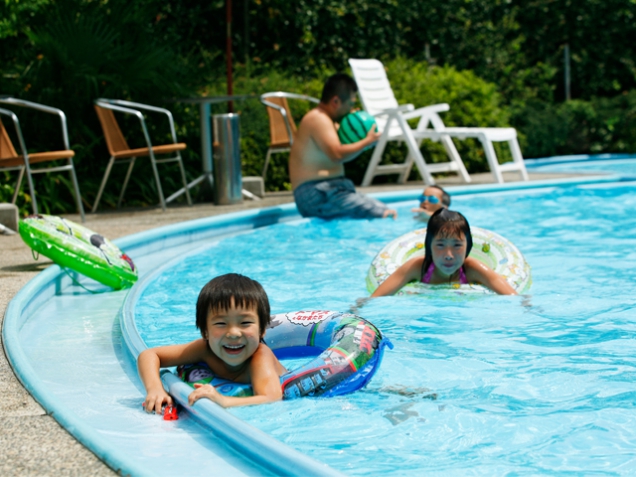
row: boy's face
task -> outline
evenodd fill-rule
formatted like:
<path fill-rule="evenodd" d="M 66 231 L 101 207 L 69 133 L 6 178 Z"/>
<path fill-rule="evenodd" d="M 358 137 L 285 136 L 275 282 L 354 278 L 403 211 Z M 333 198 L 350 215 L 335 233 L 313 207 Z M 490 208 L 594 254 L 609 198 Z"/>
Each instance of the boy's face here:
<path fill-rule="evenodd" d="M 259 347 L 262 336 L 259 325 L 259 318 L 255 308 L 248 308 L 236 307 L 232 301 L 232 307 L 227 310 L 209 310 L 207 318 L 207 334 L 206 339 L 212 352 L 227 364 L 229 368 L 239 367 L 253 355 Z"/>
<path fill-rule="evenodd" d="M 423 199 L 420 204 L 420 208 L 432 213 L 444 207 L 442 203 L 442 198 L 443 194 L 439 189 L 432 187 L 427 187 L 423 193 Z M 437 199 L 437 201 L 434 200 Z"/>

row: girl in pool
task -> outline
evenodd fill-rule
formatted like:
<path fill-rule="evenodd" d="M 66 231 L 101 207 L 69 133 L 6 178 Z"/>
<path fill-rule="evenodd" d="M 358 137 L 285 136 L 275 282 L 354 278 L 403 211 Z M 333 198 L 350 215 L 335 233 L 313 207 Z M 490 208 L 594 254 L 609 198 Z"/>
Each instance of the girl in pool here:
<path fill-rule="evenodd" d="M 385 280 L 373 293 L 372 297 L 391 295 L 397 292 L 407 283 L 416 280 L 431 284 L 443 284 L 458 283 L 462 284 L 477 283 L 487 287 L 498 294 L 513 295 L 518 294 L 504 278 L 484 264 L 473 258 L 468 256 L 472 247 L 472 237 L 469 225 L 465 217 L 461 213 L 442 208 L 434 213 L 429 220 L 425 240 L 425 255 L 421 257 L 415 257 L 406 262 Z"/>
<path fill-rule="evenodd" d="M 270 307 L 267 295 L 259 283 L 239 274 L 227 274 L 213 279 L 204 286 L 199 295 L 196 308 L 196 325 L 203 337 L 189 343 L 147 349 L 140 354 L 138 360 L 138 370 L 147 393 L 144 405 L 146 412 L 161 413 L 163 405 L 172 406 L 172 399 L 163 388 L 159 372 L 160 368 L 205 362 L 216 376 L 239 383 L 252 384 L 254 395 L 249 397 L 231 397 L 222 395 L 211 385 L 194 384 L 196 389 L 188 396 L 190 405 L 202 398 L 207 398 L 224 407 L 230 407 L 265 403 L 282 400 L 282 392 L 279 378 L 286 371 L 270 349 L 261 340 L 270 321 Z"/>

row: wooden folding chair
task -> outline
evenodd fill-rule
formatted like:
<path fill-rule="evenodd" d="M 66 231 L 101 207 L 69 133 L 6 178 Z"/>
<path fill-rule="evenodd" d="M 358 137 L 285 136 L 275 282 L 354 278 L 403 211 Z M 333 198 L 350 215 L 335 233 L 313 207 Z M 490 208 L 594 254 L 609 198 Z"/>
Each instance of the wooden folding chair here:
<path fill-rule="evenodd" d="M 272 154 L 290 151 L 296 132 L 296 127 L 287 99 L 295 99 L 306 100 L 318 104 L 319 100 L 309 96 L 284 92 L 270 92 L 261 95 L 260 100 L 266 106 L 269 119 L 270 133 L 270 145 L 268 149 L 262 173 L 263 182 L 265 181 L 268 167 Z"/>
<path fill-rule="evenodd" d="M 59 150 L 44 152 L 28 153 L 23 136 L 19 120 L 16 114 L 6 109 L 0 109 L 0 115 L 8 117 L 13 123 L 21 154 L 16 151 L 10 137 L 1 120 L 0 121 L 0 170 L 19 171 L 12 201 L 15 205 L 24 175 L 26 176 L 34 214 L 38 214 L 38 207 L 32 174 L 65 171 L 70 171 L 77 207 L 83 223 L 85 218 L 80 191 L 73 162 L 74 151 L 70 150 L 65 113 L 61 110 L 40 104 L 9 97 L 4 97 L 0 99 L 0 104 L 22 107 L 58 116 L 60 120 L 64 150 Z M 33 169 L 32 164 L 48 162 L 66 160 L 66 165 Z"/>
<path fill-rule="evenodd" d="M 192 205 L 191 199 L 187 185 L 184 167 L 180 152 L 188 147 L 183 143 L 177 143 L 176 133 L 172 114 L 167 109 L 121 100 L 97 99 L 94 104 L 104 134 L 109 152 L 111 156 L 108 164 L 92 209 L 93 213 L 97 210 L 103 191 L 113 165 L 117 162 L 122 163 L 130 163 L 126 175 L 116 207 L 120 207 L 126 189 L 137 157 L 149 157 L 150 159 L 162 210 L 166 211 L 166 203 L 170 202 L 183 193 L 186 194 L 188 204 Z M 173 143 L 165 145 L 152 145 L 148 132 L 144 116 L 140 110 L 150 111 L 167 115 L 169 122 Z M 131 149 L 128 144 L 115 118 L 114 111 L 132 115 L 139 119 L 147 147 Z M 157 163 L 178 162 L 184 188 L 165 199 L 162 188 L 158 171 Z M 165 155 L 168 154 L 176 154 L 172 157 L 156 160 L 155 155 Z"/>

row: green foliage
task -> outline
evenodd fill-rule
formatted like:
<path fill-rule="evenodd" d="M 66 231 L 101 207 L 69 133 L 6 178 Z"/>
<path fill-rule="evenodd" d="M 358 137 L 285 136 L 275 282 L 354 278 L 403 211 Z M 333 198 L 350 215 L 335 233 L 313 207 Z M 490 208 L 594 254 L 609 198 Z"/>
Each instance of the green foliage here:
<path fill-rule="evenodd" d="M 0 4 L 0 39 L 4 39 L 13 37 L 17 37 L 19 33 L 28 30 L 29 21 L 36 13 L 53 2 L 50 0 L 3 0 Z"/>
<path fill-rule="evenodd" d="M 17 179 L 17 174 L 10 175 L 8 171 L 2 171 L 0 174 L 0 203 L 10 203 L 12 200 L 15 188 L 14 186 Z M 24 192 L 24 188 L 21 188 L 16 203 L 19 208 L 19 214 L 23 217 L 31 213 L 31 198 L 28 194 Z"/>
<path fill-rule="evenodd" d="M 98 97 L 125 99 L 156 104 L 169 98 L 192 95 L 195 88 L 187 58 L 179 55 L 169 42 L 158 34 L 156 11 L 150 2 L 131 4 L 124 0 L 101 2 L 77 0 L 58 0 L 54 5 L 38 4 L 32 10 L 33 15 L 29 27 L 18 33 L 18 40 L 29 47 L 12 52 L 15 56 L 9 64 L 12 70 L 0 78 L 0 91 L 26 99 L 60 108 L 67 115 L 71 146 L 76 152 L 75 162 L 85 205 L 90 205 L 95 197 L 108 156 L 92 103 Z M 60 125 L 42 118 L 43 114 L 17 108 L 28 148 L 33 152 L 60 148 Z M 76 209 L 68 187 L 68 173 L 53 173 L 35 186 L 43 209 L 64 212 Z M 141 159 L 138 163 L 127 194 L 128 204 L 157 203 L 156 187 L 140 177 L 152 177 L 148 161 Z M 126 168 L 115 167 L 103 199 L 105 205 L 115 205 Z M 131 146 L 142 147 L 140 126 L 129 118 L 121 118 Z M 167 124 L 151 121 L 148 126 L 156 144 L 164 142 L 168 133 Z M 181 186 L 176 174 L 165 174 L 165 190 L 175 190 Z M 129 130 L 136 132 L 129 138 Z"/>
<path fill-rule="evenodd" d="M 523 153 L 528 157 L 546 157 L 556 155 L 634 152 L 636 148 L 636 90 L 611 98 L 593 98 L 589 101 L 575 100 L 554 105 L 549 103 L 534 102 L 514 112 L 513 124 L 521 130 L 527 132 L 527 145 Z"/>
<path fill-rule="evenodd" d="M 261 174 L 270 140 L 268 115 L 265 107 L 257 97 L 268 91 L 287 91 L 319 98 L 321 93 L 324 80 L 329 76 L 329 72 L 317 72 L 309 79 L 296 75 L 290 75 L 274 69 L 257 71 L 247 76 L 245 67 L 239 66 L 235 72 L 234 88 L 244 94 L 253 95 L 254 97 L 234 104 L 235 111 L 240 114 L 241 149 L 242 171 L 244 176 L 260 176 Z M 288 153 L 273 154 L 268 170 L 266 184 L 267 190 L 287 190 L 291 189 L 287 168 Z M 313 105 L 307 101 L 291 100 L 289 102 L 296 124 Z M 217 83 L 206 88 L 206 94 L 212 96 L 222 96 L 226 94 L 226 83 Z M 226 103 L 212 107 L 212 114 L 224 114 L 227 110 Z M 195 137 L 199 134 L 197 128 L 190 144 L 197 144 Z"/>
<path fill-rule="evenodd" d="M 399 102 L 421 106 L 448 101 L 452 109 L 441 116 L 447 125 L 517 127 L 525 157 L 584 152 L 633 152 L 636 84 L 636 57 L 635 0 L 539 0 L 513 2 L 509 0 L 360 0 L 254 0 L 234 3 L 232 30 L 235 94 L 258 94 L 276 89 L 318 96 L 324 79 L 333 72 L 346 70 L 349 57 L 374 57 L 383 61 Z M 198 106 L 175 102 L 171 98 L 225 94 L 225 1 L 171 0 L 0 0 L 0 92 L 62 108 L 67 113 L 70 137 L 86 207 L 93 203 L 108 157 L 92 104 L 96 97 L 110 97 L 166 106 L 174 112 L 179 140 L 190 145 L 183 157 L 190 180 L 201 173 Z M 254 97 L 234 105 L 241 115 L 243 174 L 260 175 L 269 141 L 266 110 Z M 61 213 L 75 208 L 65 172 L 36 176 L 36 186 L 42 209 Z M 42 114 L 19 112 L 29 150 L 46 150 L 59 145 L 59 124 L 41 118 Z M 124 200 L 127 206 L 158 203 L 147 159 L 138 161 Z M 285 154 L 274 155 L 266 183 L 269 190 L 289 189 Z M 469 140 L 456 143 L 470 172 L 487 170 L 480 145 Z M 563 100 L 563 48 L 567 43 L 571 51 L 573 102 L 557 103 Z M 115 206 L 126 167 L 115 167 L 103 198 L 103 207 Z M 169 165 L 160 166 L 165 195 L 181 187 L 178 172 Z M 139 126 L 134 118 L 120 118 L 131 146 L 142 146 Z M 347 174 L 355 181 L 362 179 L 371 151 L 347 165 Z M 150 117 L 150 134 L 156 143 L 166 141 L 166 121 Z M 447 160 L 440 144 L 424 142 L 421 149 L 428 161 Z M 406 152 L 403 146 L 389 145 L 384 161 L 401 161 Z M 0 194 L 6 195 L 15 174 L 1 176 Z M 297 122 L 309 105 L 292 102 Z M 18 200 L 23 210 L 28 210 L 29 197 L 22 191 Z M 497 149 L 501 160 L 508 159 L 506 147 Z M 225 112 L 225 105 L 218 105 L 213 112 Z M 393 181 L 393 175 L 377 179 Z"/>

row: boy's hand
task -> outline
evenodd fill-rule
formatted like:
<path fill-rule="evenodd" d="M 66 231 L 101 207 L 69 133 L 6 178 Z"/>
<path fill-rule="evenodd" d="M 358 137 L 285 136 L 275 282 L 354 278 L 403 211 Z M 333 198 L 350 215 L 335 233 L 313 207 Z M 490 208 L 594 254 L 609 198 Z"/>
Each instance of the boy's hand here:
<path fill-rule="evenodd" d="M 422 221 L 428 221 L 431 216 L 432 216 L 433 212 L 420 208 L 414 208 L 410 210 L 415 214 L 414 219 L 418 219 Z"/>
<path fill-rule="evenodd" d="M 385 218 L 390 217 L 395 220 L 397 217 L 397 211 L 393 209 L 388 209 L 386 210 L 385 210 L 382 217 Z"/>
<path fill-rule="evenodd" d="M 170 395 L 165 392 L 162 388 L 161 391 L 149 392 L 143 405 L 147 413 L 155 412 L 157 414 L 162 414 L 162 408 L 164 405 L 171 406 L 173 405 L 173 401 Z"/>
<path fill-rule="evenodd" d="M 189 394 L 188 401 L 191 406 L 197 401 L 202 398 L 207 398 L 216 403 L 224 407 L 225 407 L 224 402 L 226 397 L 218 392 L 212 385 L 208 384 L 202 385 L 204 384 L 194 383 L 195 391 Z"/>

